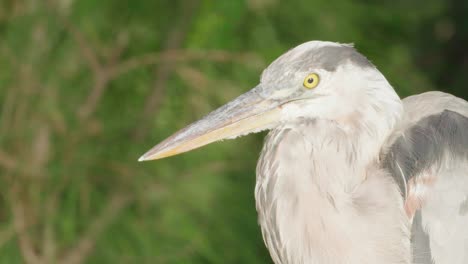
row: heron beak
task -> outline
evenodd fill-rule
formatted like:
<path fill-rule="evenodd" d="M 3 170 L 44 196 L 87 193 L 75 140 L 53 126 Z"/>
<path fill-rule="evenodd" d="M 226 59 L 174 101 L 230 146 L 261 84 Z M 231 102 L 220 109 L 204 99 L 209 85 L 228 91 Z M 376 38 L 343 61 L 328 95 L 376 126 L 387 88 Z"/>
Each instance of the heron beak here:
<path fill-rule="evenodd" d="M 192 150 L 219 140 L 233 138 L 255 132 L 257 132 L 271 128 L 279 119 L 279 103 L 274 101 L 263 98 L 258 92 L 260 88 L 258 86 L 253 89 L 212 112 L 205 117 L 180 130 L 151 149 L 138 160 L 143 161 L 159 159 L 175 155 Z"/>

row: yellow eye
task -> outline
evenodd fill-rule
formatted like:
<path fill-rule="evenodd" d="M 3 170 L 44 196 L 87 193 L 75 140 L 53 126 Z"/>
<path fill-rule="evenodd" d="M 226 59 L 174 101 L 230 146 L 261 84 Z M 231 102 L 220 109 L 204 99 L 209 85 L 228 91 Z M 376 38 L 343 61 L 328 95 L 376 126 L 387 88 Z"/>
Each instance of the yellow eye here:
<path fill-rule="evenodd" d="M 318 74 L 312 73 L 308 75 L 307 75 L 303 82 L 303 86 L 306 88 L 311 89 L 315 88 L 319 83 L 320 78 L 319 78 Z"/>

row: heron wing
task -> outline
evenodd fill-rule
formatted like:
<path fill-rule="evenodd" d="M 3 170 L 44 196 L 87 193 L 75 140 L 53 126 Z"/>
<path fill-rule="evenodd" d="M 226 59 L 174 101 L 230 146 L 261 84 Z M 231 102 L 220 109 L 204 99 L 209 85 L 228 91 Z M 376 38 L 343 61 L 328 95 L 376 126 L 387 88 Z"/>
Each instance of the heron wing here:
<path fill-rule="evenodd" d="M 412 229 L 412 242 L 414 263 L 424 263 L 447 264 L 468 263 L 468 114 L 468 103 L 462 99 L 440 92 L 430 92 L 419 95 L 403 99 L 404 109 L 404 115 L 402 120 L 384 148 L 382 160 L 382 164 L 392 175 L 404 194 L 407 204 L 412 203 L 416 209 L 420 209 L 414 215 Z"/>

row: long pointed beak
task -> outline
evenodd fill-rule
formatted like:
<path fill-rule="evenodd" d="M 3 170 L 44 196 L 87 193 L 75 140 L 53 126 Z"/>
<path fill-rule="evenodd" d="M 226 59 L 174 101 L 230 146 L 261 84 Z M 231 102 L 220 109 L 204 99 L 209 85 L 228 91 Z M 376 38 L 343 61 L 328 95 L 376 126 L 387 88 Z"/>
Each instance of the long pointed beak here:
<path fill-rule="evenodd" d="M 237 98 L 212 112 L 205 117 L 180 130 L 151 149 L 140 158 L 139 161 L 144 161 L 164 158 L 192 150 L 219 140 L 238 137 L 246 134 L 271 128 L 279 119 L 279 103 L 275 101 L 264 99 L 258 92 L 261 87 L 257 87 L 243 94 Z"/>

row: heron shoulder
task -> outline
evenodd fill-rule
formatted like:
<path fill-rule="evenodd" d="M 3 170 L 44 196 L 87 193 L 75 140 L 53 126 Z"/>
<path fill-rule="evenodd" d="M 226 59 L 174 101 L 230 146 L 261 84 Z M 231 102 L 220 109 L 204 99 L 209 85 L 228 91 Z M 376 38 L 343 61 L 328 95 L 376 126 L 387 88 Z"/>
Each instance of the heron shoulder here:
<path fill-rule="evenodd" d="M 406 182 L 423 170 L 441 163 L 448 153 L 451 159 L 462 158 L 467 158 L 468 154 L 468 103 L 464 100 L 448 94 L 440 92 L 429 92 L 424 94 L 408 97 L 403 100 L 404 110 L 404 114 L 402 119 L 384 147 L 382 153 L 384 166 L 388 168 L 395 177 L 400 186 L 404 186 L 403 178 Z"/>

